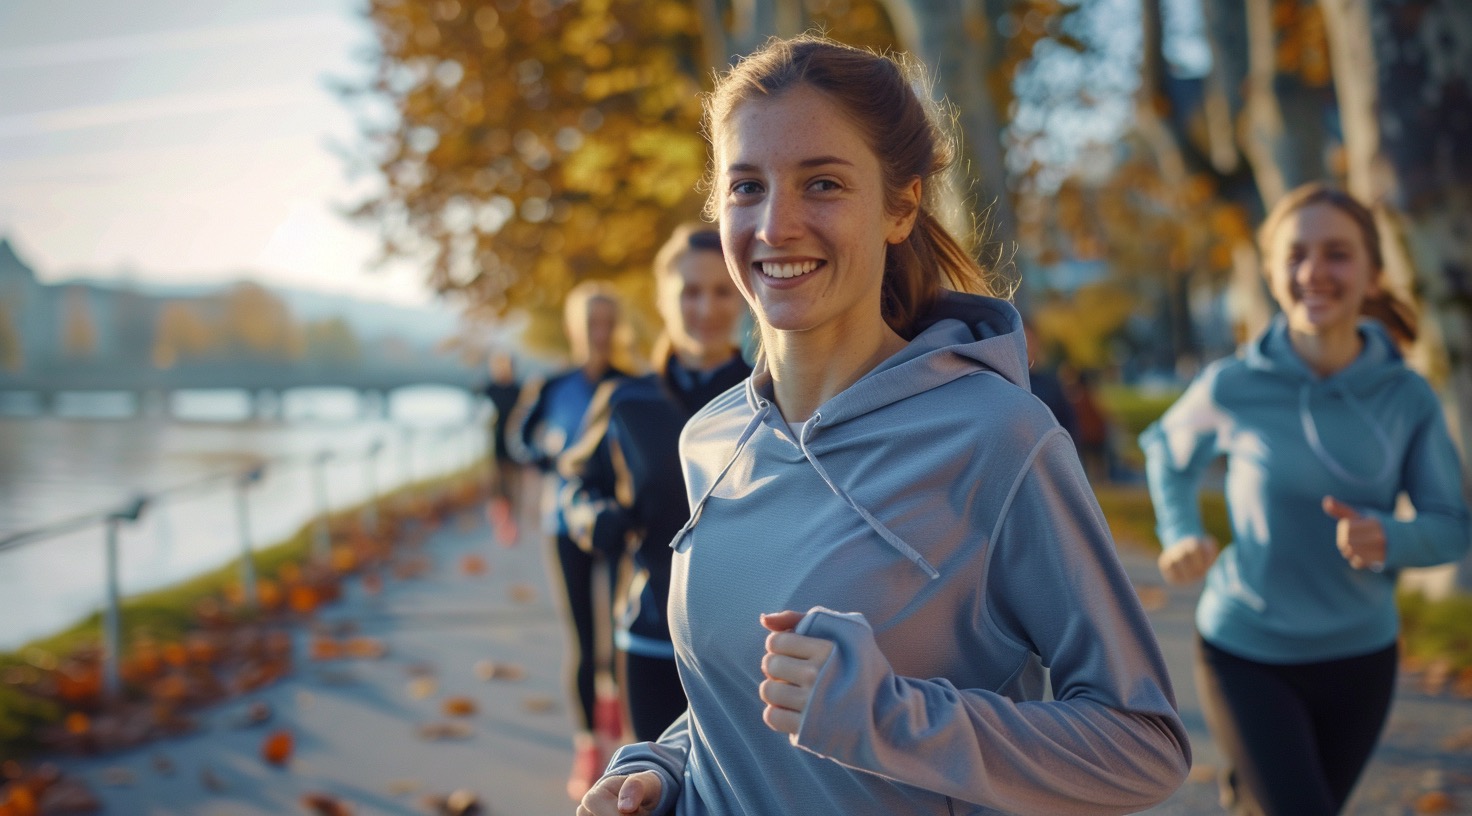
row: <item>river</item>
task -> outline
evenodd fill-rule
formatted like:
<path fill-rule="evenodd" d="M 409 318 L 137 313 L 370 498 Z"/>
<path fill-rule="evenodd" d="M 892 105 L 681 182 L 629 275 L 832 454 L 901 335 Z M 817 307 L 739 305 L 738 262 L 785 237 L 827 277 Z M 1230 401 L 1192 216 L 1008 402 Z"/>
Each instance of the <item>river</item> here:
<path fill-rule="evenodd" d="M 250 536 L 256 548 L 284 539 L 317 513 L 319 499 L 313 461 L 322 460 L 327 507 L 336 508 L 363 501 L 377 484 L 378 491 L 468 465 L 484 452 L 487 407 L 465 392 L 444 388 L 413 388 L 394 393 L 382 418 L 363 419 L 355 392 L 309 388 L 285 394 L 278 421 L 250 420 L 245 393 L 227 391 L 174 394 L 169 417 L 136 417 L 128 395 L 69 395 L 58 403 L 56 416 L 0 416 L 0 539 L 128 505 L 135 496 L 162 493 L 135 523 L 121 525 L 119 581 L 123 596 L 164 586 L 226 563 L 240 554 L 241 540 L 235 480 L 210 477 L 247 470 L 253 462 L 266 462 L 262 478 L 245 491 Z M 99 608 L 105 595 L 105 534 L 102 524 L 89 524 L 73 531 L 34 540 L 0 552 L 0 651 L 63 628 Z"/>

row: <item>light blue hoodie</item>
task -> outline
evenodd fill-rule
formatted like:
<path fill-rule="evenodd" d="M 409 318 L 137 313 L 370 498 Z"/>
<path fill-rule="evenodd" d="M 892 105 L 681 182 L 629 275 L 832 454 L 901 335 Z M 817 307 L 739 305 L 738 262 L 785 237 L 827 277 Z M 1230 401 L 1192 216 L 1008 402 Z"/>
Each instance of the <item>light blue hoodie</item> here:
<path fill-rule="evenodd" d="M 820 407 L 794 436 L 771 401 L 770 377 L 761 367 L 744 386 L 715 399 L 686 426 L 681 443 L 693 518 L 677 538 L 669 614 L 679 668 L 691 707 L 658 741 L 625 747 L 614 757 L 609 773 L 655 769 L 665 781 L 658 813 L 775 816 L 779 814 L 1116 814 L 1144 809 L 1173 793 L 1189 767 L 1189 747 L 1163 661 L 1068 437 L 1028 388 L 1019 314 L 1002 300 L 947 293 L 925 328 L 906 348 Z M 765 637 L 759 613 L 809 609 L 797 631 L 835 641 L 796 737 L 768 729 L 758 693 Z M 1044 701 L 1047 666 L 1055 700 Z"/>
<path fill-rule="evenodd" d="M 1348 367 L 1326 378 L 1313 374 L 1291 347 L 1286 325 L 1281 317 L 1239 356 L 1211 364 L 1161 418 L 1141 435 L 1160 540 L 1168 545 L 1186 536 L 1204 534 L 1196 498 L 1203 472 L 1216 455 L 1227 456 L 1226 493 L 1234 539 L 1210 569 L 1197 612 L 1197 627 L 1206 641 L 1242 657 L 1268 663 L 1316 662 L 1371 653 L 1393 644 L 1399 628 L 1394 592 L 1398 569 L 1449 562 L 1468 552 L 1469 524 L 1457 454 L 1449 437 L 1438 401 L 1425 380 L 1405 367 L 1391 340 L 1375 322 L 1361 322 L 1362 352 Z M 1388 550 L 1383 572 L 1353 569 L 1336 548 L 1336 523 L 1320 506 L 1329 494 L 1384 524 Z M 1395 520 L 1393 510 L 1402 490 L 1417 509 L 1415 521 Z"/>

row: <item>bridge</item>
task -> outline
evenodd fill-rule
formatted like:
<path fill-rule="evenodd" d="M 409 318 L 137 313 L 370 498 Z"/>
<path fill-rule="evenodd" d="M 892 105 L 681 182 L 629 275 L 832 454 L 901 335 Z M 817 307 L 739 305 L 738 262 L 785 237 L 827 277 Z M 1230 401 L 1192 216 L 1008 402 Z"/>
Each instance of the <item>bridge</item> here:
<path fill-rule="evenodd" d="M 365 410 L 381 410 L 390 392 L 409 387 L 438 386 L 469 390 L 477 390 L 484 378 L 479 371 L 450 361 L 429 359 L 407 363 L 342 364 L 258 362 L 253 361 L 182 365 L 165 369 L 91 363 L 42 368 L 16 374 L 0 373 L 0 392 L 33 393 L 42 412 L 51 412 L 58 394 L 80 392 L 124 392 L 134 394 L 141 411 L 151 405 L 166 405 L 171 392 L 186 390 L 240 390 L 251 394 L 258 413 L 268 414 L 279 404 L 282 391 L 305 388 L 341 388 L 357 391 L 362 397 Z"/>

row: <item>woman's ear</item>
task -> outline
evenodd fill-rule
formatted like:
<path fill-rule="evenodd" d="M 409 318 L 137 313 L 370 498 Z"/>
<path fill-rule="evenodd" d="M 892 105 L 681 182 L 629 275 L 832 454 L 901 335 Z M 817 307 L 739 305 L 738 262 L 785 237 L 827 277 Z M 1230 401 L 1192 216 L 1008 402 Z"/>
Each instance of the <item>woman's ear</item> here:
<path fill-rule="evenodd" d="M 899 215 L 895 217 L 895 221 L 886 238 L 887 243 L 893 245 L 902 243 L 908 238 L 913 229 L 919 213 L 922 196 L 922 181 L 918 176 L 912 178 L 907 186 L 902 188 L 898 197 Z"/>

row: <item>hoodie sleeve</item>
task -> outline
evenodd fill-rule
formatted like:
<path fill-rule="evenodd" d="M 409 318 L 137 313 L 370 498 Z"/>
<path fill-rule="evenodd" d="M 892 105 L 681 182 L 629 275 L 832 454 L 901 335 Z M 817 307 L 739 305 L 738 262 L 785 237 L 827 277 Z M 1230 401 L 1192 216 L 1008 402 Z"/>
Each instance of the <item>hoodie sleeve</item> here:
<path fill-rule="evenodd" d="M 671 724 L 656 742 L 642 742 L 623 746 L 614 755 L 603 777 L 629 775 L 642 771 L 653 771 L 660 777 L 662 786 L 660 800 L 652 812 L 653 816 L 663 816 L 674 812 L 674 806 L 679 797 L 690 746 L 689 715 L 688 709 Z"/>
<path fill-rule="evenodd" d="M 1416 510 L 1414 521 L 1397 520 L 1390 514 L 1372 513 L 1383 524 L 1387 540 L 1386 567 L 1393 568 L 1429 566 L 1458 560 L 1467 553 L 1469 546 L 1469 511 L 1464 499 L 1461 465 L 1439 405 L 1428 389 L 1424 389 L 1431 404 L 1426 419 L 1411 437 L 1403 466 L 1402 486 Z"/>
<path fill-rule="evenodd" d="M 557 458 L 557 470 L 566 482 L 559 495 L 559 504 L 571 538 L 585 551 L 598 552 L 615 559 L 621 555 L 631 522 L 627 509 L 618 501 L 616 493 L 619 475 L 610 423 L 619 382 L 607 381 L 596 391 L 585 416 L 583 433 Z"/>
<path fill-rule="evenodd" d="M 1019 702 L 992 690 L 958 688 L 947 680 L 896 676 L 863 617 L 814 609 L 797 631 L 835 641 L 834 654 L 822 668 L 794 744 L 845 765 L 971 803 L 1014 813 L 1120 814 L 1140 811 L 1168 797 L 1182 782 L 1190 766 L 1189 742 L 1178 716 L 1166 667 L 1135 593 L 1117 559 L 1105 522 L 1065 433 L 1056 427 L 1039 442 L 993 532 L 983 598 L 989 614 L 976 625 L 1000 633 L 1023 653 L 1034 652 L 1051 671 L 1054 701 Z"/>
<path fill-rule="evenodd" d="M 508 418 L 506 439 L 508 452 L 512 459 L 521 464 L 533 466 L 543 471 L 550 470 L 553 464 L 552 460 L 539 450 L 534 441 L 538 427 L 542 421 L 546 410 L 544 401 L 546 379 L 536 378 L 525 384 Z"/>
<path fill-rule="evenodd" d="M 1140 435 L 1139 444 L 1146 457 L 1146 476 L 1157 523 L 1157 534 L 1162 545 L 1167 547 L 1184 538 L 1207 535 L 1201 516 L 1198 493 L 1204 471 L 1217 453 L 1217 436 L 1225 416 L 1213 397 L 1213 388 L 1219 368 L 1213 367 L 1201 375 L 1163 415 Z"/>

